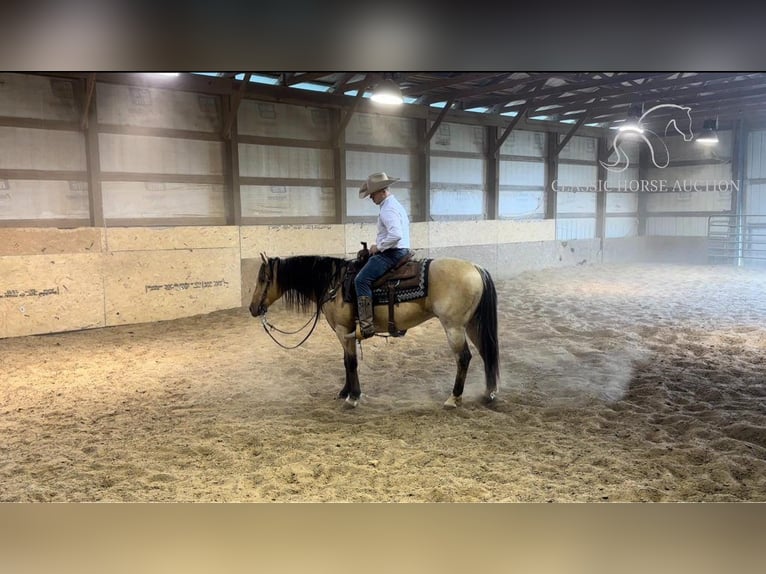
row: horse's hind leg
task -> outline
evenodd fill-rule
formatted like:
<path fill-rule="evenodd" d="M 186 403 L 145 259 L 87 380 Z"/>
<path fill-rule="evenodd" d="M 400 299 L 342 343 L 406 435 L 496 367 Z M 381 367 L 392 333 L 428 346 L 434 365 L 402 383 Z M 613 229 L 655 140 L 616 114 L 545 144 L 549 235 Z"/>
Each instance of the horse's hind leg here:
<path fill-rule="evenodd" d="M 457 369 L 455 380 L 451 396 L 445 401 L 444 406 L 453 408 L 458 406 L 461 403 L 467 371 L 472 356 L 465 337 L 465 332 L 463 328 L 449 328 L 445 327 L 445 329 L 450 347 L 455 356 Z"/>
<path fill-rule="evenodd" d="M 485 394 L 485 399 L 487 403 L 491 403 L 497 398 L 497 379 L 494 372 L 487 373 L 486 364 L 487 362 L 486 353 L 483 348 L 476 321 L 472 321 L 467 326 L 466 331 L 469 339 L 476 347 L 479 351 L 480 355 L 485 363 L 485 374 L 487 387 Z"/>

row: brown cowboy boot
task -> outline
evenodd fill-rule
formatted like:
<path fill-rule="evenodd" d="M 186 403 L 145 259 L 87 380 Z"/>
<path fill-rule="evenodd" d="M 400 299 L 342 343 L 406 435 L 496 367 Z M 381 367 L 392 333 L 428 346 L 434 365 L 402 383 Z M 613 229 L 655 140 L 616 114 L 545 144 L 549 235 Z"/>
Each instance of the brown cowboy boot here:
<path fill-rule="evenodd" d="M 355 337 L 359 340 L 365 339 L 371 337 L 375 334 L 375 329 L 373 321 L 373 306 L 371 297 L 361 296 L 363 297 L 358 297 L 357 305 L 358 309 L 358 317 L 359 323 L 355 333 L 351 333 L 346 337 L 351 338 Z"/>

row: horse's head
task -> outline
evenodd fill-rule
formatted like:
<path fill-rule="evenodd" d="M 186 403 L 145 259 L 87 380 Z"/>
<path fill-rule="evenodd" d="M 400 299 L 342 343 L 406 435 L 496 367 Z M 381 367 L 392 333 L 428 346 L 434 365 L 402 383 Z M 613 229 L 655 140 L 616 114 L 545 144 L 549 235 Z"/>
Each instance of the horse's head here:
<path fill-rule="evenodd" d="M 262 264 L 259 271 L 255 288 L 249 309 L 253 316 L 257 317 L 265 314 L 269 306 L 281 297 L 282 294 L 276 279 L 277 265 L 278 258 L 268 258 L 261 252 Z"/>

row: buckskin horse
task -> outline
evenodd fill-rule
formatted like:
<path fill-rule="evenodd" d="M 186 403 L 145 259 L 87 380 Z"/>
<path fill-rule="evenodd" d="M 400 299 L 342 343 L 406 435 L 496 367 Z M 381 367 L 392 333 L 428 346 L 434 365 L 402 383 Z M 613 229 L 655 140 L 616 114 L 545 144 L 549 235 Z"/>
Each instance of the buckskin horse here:
<path fill-rule="evenodd" d="M 472 357 L 466 337 L 473 343 L 483 360 L 486 386 L 484 398 L 488 404 L 496 399 L 499 376 L 499 359 L 497 329 L 497 297 L 495 285 L 488 271 L 469 261 L 451 258 L 437 258 L 408 262 L 425 266 L 421 283 L 427 283 L 427 293 L 416 298 L 379 305 L 374 294 L 374 320 L 377 333 L 387 332 L 401 336 L 408 329 L 435 317 L 441 322 L 457 364 L 457 369 L 451 396 L 444 403 L 445 407 L 456 407 L 461 403 L 468 366 Z M 351 406 L 357 407 L 361 392 L 357 369 L 357 340 L 346 336 L 355 332 L 355 301 L 343 295 L 343 284 L 355 261 L 325 256 L 304 255 L 281 258 L 262 255 L 262 261 L 249 310 L 254 317 L 261 317 L 267 329 L 266 314 L 270 305 L 283 297 L 286 309 L 315 313 L 314 326 L 322 312 L 344 350 L 345 384 L 337 396 Z M 386 275 L 375 284 L 386 284 Z"/>

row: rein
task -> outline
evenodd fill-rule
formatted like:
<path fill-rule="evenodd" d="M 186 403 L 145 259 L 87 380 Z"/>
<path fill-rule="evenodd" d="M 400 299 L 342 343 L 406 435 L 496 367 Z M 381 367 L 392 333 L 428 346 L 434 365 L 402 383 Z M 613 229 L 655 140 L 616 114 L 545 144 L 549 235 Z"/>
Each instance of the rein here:
<path fill-rule="evenodd" d="M 281 347 L 288 350 L 294 349 L 300 346 L 310 337 L 317 325 L 321 310 L 321 306 L 317 303 L 317 311 L 313 318 L 314 324 L 312 326 L 310 330 L 304 338 L 297 344 L 293 346 L 287 346 L 278 341 L 270 331 L 277 331 L 278 333 L 290 335 L 298 333 L 307 327 L 312 320 L 312 318 L 309 318 L 308 322 L 295 331 L 283 331 L 267 321 L 265 313 L 262 317 L 262 324 L 265 331 L 273 341 Z"/>

